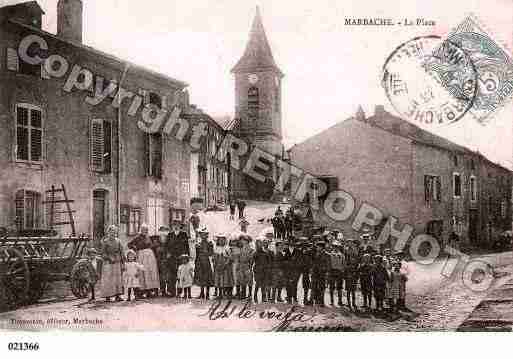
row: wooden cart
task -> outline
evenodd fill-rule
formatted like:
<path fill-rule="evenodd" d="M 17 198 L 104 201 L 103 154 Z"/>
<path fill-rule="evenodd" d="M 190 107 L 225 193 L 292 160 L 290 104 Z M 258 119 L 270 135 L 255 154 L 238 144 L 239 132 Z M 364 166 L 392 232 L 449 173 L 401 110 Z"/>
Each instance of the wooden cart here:
<path fill-rule="evenodd" d="M 89 290 L 87 283 L 91 275 L 85 251 L 90 239 L 86 234 L 76 235 L 73 214 L 70 205 L 73 201 L 68 199 L 63 184 L 61 188 L 52 187 L 47 193 L 47 199 L 44 203 L 49 207 L 49 229 L 43 230 L 26 230 L 19 228 L 15 231 L 0 233 L 0 286 L 2 290 L 4 305 L 8 309 L 14 309 L 21 306 L 37 302 L 43 295 L 49 283 L 59 281 L 69 281 L 72 293 L 78 298 L 86 298 Z M 71 228 L 71 235 L 64 237 L 58 236 L 54 227 L 68 224 Z M 55 220 L 57 214 L 66 214 L 69 220 L 59 222 Z M 66 211 L 58 211 L 60 202 L 65 205 Z"/>
<path fill-rule="evenodd" d="M 57 281 L 69 281 L 72 293 L 78 298 L 85 298 L 88 293 L 87 281 L 90 275 L 84 251 L 89 241 L 87 236 L 83 235 L 78 237 L 61 238 L 49 237 L 30 237 L 6 236 L 0 239 L 0 278 L 5 289 L 6 304 L 8 308 L 13 309 L 23 305 L 35 303 L 42 297 L 49 283 Z"/>

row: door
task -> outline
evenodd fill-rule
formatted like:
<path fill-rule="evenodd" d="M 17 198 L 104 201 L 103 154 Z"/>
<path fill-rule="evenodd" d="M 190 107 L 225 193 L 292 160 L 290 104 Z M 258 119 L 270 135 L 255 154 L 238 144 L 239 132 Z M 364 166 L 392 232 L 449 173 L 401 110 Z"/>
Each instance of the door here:
<path fill-rule="evenodd" d="M 478 214 L 476 209 L 472 209 L 470 210 L 469 211 L 469 230 L 468 234 L 470 243 L 474 244 L 478 242 Z"/>
<path fill-rule="evenodd" d="M 107 215 L 108 211 L 107 208 L 107 191 L 103 190 L 94 190 L 93 193 L 93 240 L 97 241 L 101 240 L 105 235 L 105 227 L 108 222 Z"/>

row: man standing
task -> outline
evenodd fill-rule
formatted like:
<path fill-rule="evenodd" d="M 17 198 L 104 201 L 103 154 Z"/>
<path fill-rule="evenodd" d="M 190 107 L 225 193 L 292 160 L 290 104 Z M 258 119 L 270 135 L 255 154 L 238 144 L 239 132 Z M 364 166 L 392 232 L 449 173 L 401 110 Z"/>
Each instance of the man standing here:
<path fill-rule="evenodd" d="M 244 213 L 246 205 L 246 204 L 243 200 L 239 200 L 237 203 L 238 210 L 239 214 L 239 219 L 245 218 L 244 217 Z"/>
<path fill-rule="evenodd" d="M 316 243 L 316 252 L 313 259 L 312 272 L 312 291 L 314 302 L 320 306 L 324 308 L 324 297 L 326 285 L 326 281 L 327 275 L 329 268 L 330 263 L 325 251 L 326 242 L 325 242 L 320 239 L 318 239 Z"/>
<path fill-rule="evenodd" d="M 300 244 L 301 248 L 299 253 L 299 257 L 298 261 L 300 265 L 299 268 L 302 277 L 303 297 L 303 305 L 311 305 L 312 301 L 309 297 L 309 292 L 311 288 L 311 281 L 310 276 L 312 265 L 313 258 L 313 254 L 308 242 L 308 237 L 300 237 Z"/>
<path fill-rule="evenodd" d="M 168 260 L 169 275 L 168 290 L 171 297 L 175 297 L 177 295 L 176 291 L 176 287 L 177 273 L 179 261 L 180 256 L 184 254 L 190 255 L 190 251 L 189 246 L 188 237 L 186 233 L 180 230 L 180 222 L 175 220 L 172 225 L 172 230 L 168 235 L 168 239 L 166 245 L 166 256 Z"/>
<path fill-rule="evenodd" d="M 296 244 L 292 241 L 291 237 L 287 243 L 288 247 L 285 252 L 285 275 L 287 295 L 287 302 L 290 304 L 297 304 L 297 289 L 299 278 L 301 275 L 301 255 L 299 249 L 295 248 Z"/>
<path fill-rule="evenodd" d="M 258 303 L 258 290 L 260 289 L 262 298 L 262 302 L 266 302 L 268 297 L 269 297 L 267 288 L 268 284 L 268 278 L 272 261 L 272 258 L 268 248 L 268 240 L 269 239 L 265 238 L 256 242 L 256 251 L 254 255 L 254 267 L 253 267 L 255 283 L 255 289 L 253 295 L 253 299 L 254 303 Z"/>

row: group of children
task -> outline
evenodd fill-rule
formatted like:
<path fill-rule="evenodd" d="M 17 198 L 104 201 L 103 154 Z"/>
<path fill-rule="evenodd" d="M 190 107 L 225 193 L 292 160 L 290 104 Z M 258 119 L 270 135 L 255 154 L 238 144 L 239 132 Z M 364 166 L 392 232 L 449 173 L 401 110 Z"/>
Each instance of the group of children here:
<path fill-rule="evenodd" d="M 133 293 L 136 300 L 140 297 L 136 294 L 143 285 L 145 267 L 138 262 L 136 252 L 130 248 L 125 255 L 126 261 L 122 264 L 123 282 L 126 293 L 126 301 L 131 301 Z M 194 266 L 191 261 L 189 256 L 185 254 L 179 257 L 180 263 L 177 274 L 177 287 L 180 288 L 184 298 L 191 298 L 191 288 L 193 284 L 194 276 Z M 101 278 L 101 268 L 102 260 L 98 253 L 94 248 L 90 248 L 87 252 L 89 259 L 87 263 L 87 275 L 85 279 L 87 288 L 91 295 L 90 302 L 95 301 L 95 289 L 96 285 Z"/>
<path fill-rule="evenodd" d="M 371 309 L 374 300 L 376 310 L 381 311 L 387 306 L 395 311 L 405 308 L 406 283 L 408 279 L 408 264 L 402 260 L 401 252 L 393 256 L 387 248 L 380 255 L 370 247 L 364 247 L 357 241 L 351 239 L 343 240 L 336 239 L 332 236 L 314 236 L 310 238 L 303 237 L 298 239 L 291 237 L 286 241 L 274 238 L 272 233 L 252 244 L 253 240 L 248 234 L 240 234 L 232 238 L 225 235 L 217 235 L 214 242 L 210 241 L 208 231 L 204 228 L 198 232 L 200 240 L 196 248 L 196 258 L 194 264 L 188 255 L 181 255 L 176 279 L 179 292 L 186 299 L 191 299 L 191 287 L 196 284 L 200 289 L 199 299 L 210 299 L 210 288 L 214 287 L 214 297 L 218 299 L 228 299 L 251 300 L 255 303 L 262 302 L 287 302 L 291 304 L 298 303 L 298 286 L 301 280 L 303 291 L 303 304 L 324 306 L 326 290 L 328 290 L 331 306 L 343 306 L 343 293 L 345 289 L 346 306 L 357 311 L 358 305 L 356 300 L 358 289 L 361 294 L 361 306 L 367 310 Z M 128 301 L 141 285 L 144 267 L 138 263 L 136 253 L 132 250 L 128 250 L 123 270 L 124 283 Z M 91 263 L 95 263 L 94 271 L 99 274 L 90 281 L 94 300 L 94 285 L 101 273 L 94 250 L 91 250 Z M 335 291 L 339 297 L 335 302 Z M 285 290 L 286 298 L 282 298 Z"/>

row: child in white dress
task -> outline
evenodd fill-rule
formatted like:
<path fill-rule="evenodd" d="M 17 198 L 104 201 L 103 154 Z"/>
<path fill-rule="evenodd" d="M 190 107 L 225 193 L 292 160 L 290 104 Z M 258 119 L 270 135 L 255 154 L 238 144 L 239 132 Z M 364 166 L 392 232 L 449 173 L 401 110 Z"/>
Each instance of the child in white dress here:
<path fill-rule="evenodd" d="M 178 288 L 182 289 L 184 299 L 191 299 L 191 288 L 193 283 L 194 277 L 194 268 L 189 256 L 185 254 L 180 256 L 180 265 L 177 272 Z"/>
<path fill-rule="evenodd" d="M 126 255 L 127 261 L 125 266 L 124 279 L 125 288 L 127 288 L 127 301 L 131 300 L 132 291 L 134 291 L 134 299 L 138 299 L 135 295 L 135 291 L 142 286 L 141 285 L 140 278 L 142 278 L 144 266 L 140 264 L 136 261 L 137 256 L 134 250 L 128 250 Z"/>

